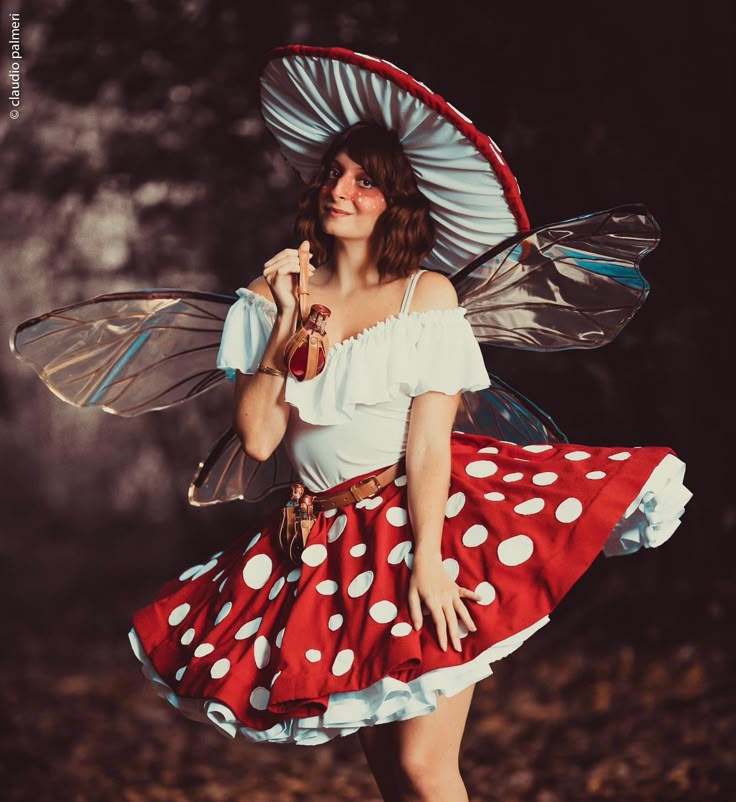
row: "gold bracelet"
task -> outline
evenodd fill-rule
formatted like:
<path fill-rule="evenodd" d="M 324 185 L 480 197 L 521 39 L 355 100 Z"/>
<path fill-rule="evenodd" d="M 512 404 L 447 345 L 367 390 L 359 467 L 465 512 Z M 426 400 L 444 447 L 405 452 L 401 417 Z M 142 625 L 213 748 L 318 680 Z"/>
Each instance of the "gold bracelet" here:
<path fill-rule="evenodd" d="M 259 364 L 257 370 L 259 372 L 265 373 L 271 375 L 282 377 L 286 377 L 286 371 L 281 371 L 275 368 L 261 364 Z"/>

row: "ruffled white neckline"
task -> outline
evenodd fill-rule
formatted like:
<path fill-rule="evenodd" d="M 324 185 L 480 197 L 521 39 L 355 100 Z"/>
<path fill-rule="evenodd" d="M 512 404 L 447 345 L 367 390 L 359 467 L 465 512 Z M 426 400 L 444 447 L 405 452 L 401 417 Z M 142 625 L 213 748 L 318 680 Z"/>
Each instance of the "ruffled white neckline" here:
<path fill-rule="evenodd" d="M 350 348 L 354 341 L 358 341 L 371 334 L 374 330 L 379 329 L 387 325 L 392 325 L 396 321 L 416 317 L 449 314 L 456 317 L 459 313 L 463 318 L 467 311 L 465 307 L 460 306 L 455 308 L 419 310 L 392 314 L 366 327 L 359 332 L 338 342 L 330 342 L 328 351 Z M 247 288 L 241 288 L 237 290 L 237 294 L 245 299 L 249 299 L 257 306 L 266 311 L 275 319 L 277 308 L 275 303 L 267 299 L 262 295 Z"/>

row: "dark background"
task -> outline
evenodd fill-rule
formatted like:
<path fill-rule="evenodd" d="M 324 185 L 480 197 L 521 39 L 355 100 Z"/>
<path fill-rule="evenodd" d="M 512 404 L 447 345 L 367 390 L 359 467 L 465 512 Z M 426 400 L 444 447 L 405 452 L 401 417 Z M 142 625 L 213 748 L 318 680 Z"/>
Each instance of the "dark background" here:
<path fill-rule="evenodd" d="M 276 251 L 291 244 L 291 217 L 300 187 L 259 120 L 256 101 L 258 71 L 270 47 L 290 43 L 343 46 L 390 60 L 442 95 L 497 141 L 519 180 L 532 226 L 634 201 L 649 205 L 663 229 L 662 245 L 642 264 L 653 290 L 645 306 L 615 342 L 602 350 L 545 355 L 488 348 L 487 365 L 550 412 L 573 443 L 671 445 L 688 464 L 687 483 L 695 495 L 675 536 L 664 548 L 625 561 L 600 559 L 564 600 L 550 625 L 478 687 L 466 734 L 463 764 L 473 800 L 726 800 L 736 780 L 733 628 L 736 501 L 728 458 L 734 446 L 728 375 L 733 365 L 732 261 L 728 249 L 733 130 L 733 20 L 727 4 L 530 4 L 371 2 L 189 2 L 49 0 L 4 6 L 21 12 L 23 56 L 21 119 L 0 115 L 2 286 L 0 306 L 5 334 L 24 318 L 104 292 L 143 287 L 174 287 L 229 292 L 249 282 Z M 0 784 L 8 800 L 175 800 L 378 799 L 354 736 L 314 749 L 233 742 L 176 714 L 144 687 L 126 637 L 131 612 L 149 601 L 163 581 L 241 532 L 257 512 L 239 503 L 197 510 L 186 503 L 186 488 L 197 463 L 229 421 L 229 391 L 225 387 L 178 409 L 127 420 L 62 404 L 7 350 L 0 354 L 0 399 L 3 452 L 0 585 L 4 614 L 0 716 Z"/>

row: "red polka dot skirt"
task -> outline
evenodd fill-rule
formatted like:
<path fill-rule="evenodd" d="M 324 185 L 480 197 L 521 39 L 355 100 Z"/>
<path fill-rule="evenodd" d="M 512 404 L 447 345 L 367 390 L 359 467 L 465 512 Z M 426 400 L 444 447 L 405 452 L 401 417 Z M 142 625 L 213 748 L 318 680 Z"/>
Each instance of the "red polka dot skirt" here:
<path fill-rule="evenodd" d="M 432 712 L 439 693 L 449 696 L 491 674 L 491 664 L 519 647 L 531 634 L 546 623 L 550 612 L 601 551 L 610 556 L 660 544 L 672 534 L 691 494 L 683 485 L 684 465 L 667 447 L 615 448 L 567 444 L 519 446 L 485 436 L 453 433 L 451 476 L 442 541 L 444 570 L 461 586 L 477 591 L 480 601 L 465 600 L 478 631 L 470 632 L 460 623 L 462 651 L 441 650 L 431 616 L 417 632 L 410 623 L 407 595 L 414 544 L 408 517 L 406 475 L 398 478 L 374 497 L 348 507 L 318 513 L 298 568 L 288 563 L 275 544 L 275 514 L 219 552 L 165 584 L 155 600 L 135 613 L 130 638 L 135 653 L 158 692 L 187 716 L 212 723 L 225 734 L 257 740 L 313 744 L 369 726 Z"/>

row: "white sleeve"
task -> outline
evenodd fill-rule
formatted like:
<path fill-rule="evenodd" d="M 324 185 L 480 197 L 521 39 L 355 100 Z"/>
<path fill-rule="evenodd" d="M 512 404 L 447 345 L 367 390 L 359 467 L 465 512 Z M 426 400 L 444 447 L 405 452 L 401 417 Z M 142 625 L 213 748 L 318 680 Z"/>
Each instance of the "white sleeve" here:
<path fill-rule="evenodd" d="M 419 316 L 418 324 L 421 328 L 416 339 L 416 370 L 410 391 L 413 397 L 428 391 L 438 391 L 451 395 L 461 391 L 472 391 L 486 388 L 491 384 L 480 347 L 471 327 L 465 317 L 465 310 L 461 307 L 451 310 L 443 310 L 446 314 L 434 314 Z"/>
<path fill-rule="evenodd" d="M 216 363 L 217 367 L 225 371 L 228 380 L 234 381 L 236 369 L 245 374 L 254 374 L 262 357 L 276 318 L 276 306 L 261 295 L 246 288 L 237 289 L 238 300 L 230 307 L 225 321 Z"/>

